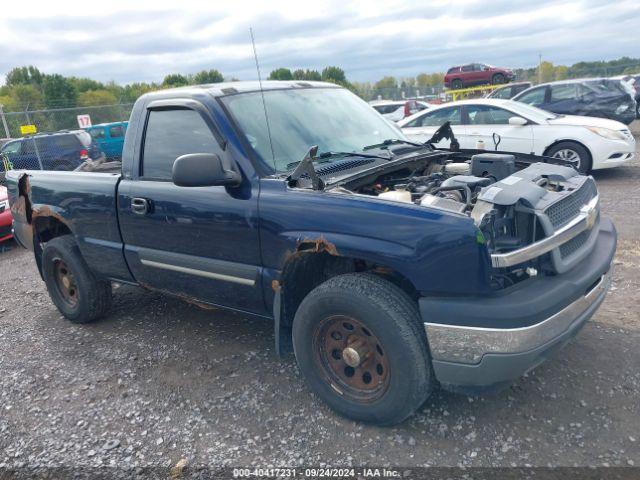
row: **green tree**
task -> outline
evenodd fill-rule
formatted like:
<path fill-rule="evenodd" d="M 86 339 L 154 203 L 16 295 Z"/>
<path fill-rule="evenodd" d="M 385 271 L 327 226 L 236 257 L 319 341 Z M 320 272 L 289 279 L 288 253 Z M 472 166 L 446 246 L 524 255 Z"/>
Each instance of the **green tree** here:
<path fill-rule="evenodd" d="M 370 82 L 353 82 L 351 83 L 353 90 L 358 96 L 367 101 L 372 100 L 374 96 L 373 88 Z"/>
<path fill-rule="evenodd" d="M 209 70 L 203 70 L 197 73 L 193 77 L 193 84 L 201 84 L 220 83 L 224 81 L 224 77 L 219 71 L 215 69 Z"/>
<path fill-rule="evenodd" d="M 539 72 L 540 82 L 543 83 L 552 81 L 554 76 L 554 67 L 553 63 L 547 61 L 543 61 L 539 66 Z"/>
<path fill-rule="evenodd" d="M 6 83 L 8 86 L 21 85 L 41 85 L 43 80 L 44 75 L 34 66 L 15 67 L 6 74 Z"/>
<path fill-rule="evenodd" d="M 124 86 L 122 90 L 121 99 L 122 103 L 132 103 L 136 101 L 140 96 L 146 93 L 163 88 L 159 85 L 154 83 L 150 84 L 146 83 L 133 83 Z"/>
<path fill-rule="evenodd" d="M 69 77 L 69 81 L 75 86 L 76 90 L 80 93 L 85 92 L 91 90 L 97 90 L 105 88 L 104 84 L 98 81 L 89 78 Z"/>
<path fill-rule="evenodd" d="M 53 74 L 51 75 L 46 75 L 43 80 L 43 89 L 44 103 L 47 109 L 48 108 L 74 107 L 76 104 L 78 93 L 72 82 L 68 79 L 58 74 Z"/>
<path fill-rule="evenodd" d="M 184 86 L 189 84 L 188 78 L 183 75 L 179 74 L 169 74 L 164 77 L 162 84 L 163 88 L 168 88 Z"/>
<path fill-rule="evenodd" d="M 268 78 L 270 80 L 293 80 L 294 78 L 292 73 L 290 69 L 282 67 L 271 72 Z"/>
<path fill-rule="evenodd" d="M 335 83 L 341 85 L 347 84 L 347 81 L 345 73 L 341 68 L 334 66 L 327 66 L 322 70 L 321 75 L 321 80 L 323 81 Z"/>
<path fill-rule="evenodd" d="M 78 95 L 78 106 L 86 106 L 109 105 L 118 104 L 118 98 L 111 92 L 102 88 L 101 90 L 90 90 L 83 92 Z"/>
<path fill-rule="evenodd" d="M 297 69 L 292 72 L 292 76 L 294 80 L 306 80 L 305 71 L 302 69 Z"/>
<path fill-rule="evenodd" d="M 40 108 L 43 104 L 42 99 L 42 94 L 39 88 L 33 85 L 19 84 L 8 89 L 8 95 L 6 95 L 7 100 L 2 102 L 5 106 L 5 111 L 21 111 L 27 108 L 32 109 Z"/>
<path fill-rule="evenodd" d="M 416 86 L 419 88 L 424 88 L 430 86 L 430 76 L 425 73 L 421 73 L 416 76 Z"/>
<path fill-rule="evenodd" d="M 567 79 L 569 74 L 569 70 L 567 66 L 561 65 L 554 67 L 554 76 L 555 80 L 563 80 Z"/>

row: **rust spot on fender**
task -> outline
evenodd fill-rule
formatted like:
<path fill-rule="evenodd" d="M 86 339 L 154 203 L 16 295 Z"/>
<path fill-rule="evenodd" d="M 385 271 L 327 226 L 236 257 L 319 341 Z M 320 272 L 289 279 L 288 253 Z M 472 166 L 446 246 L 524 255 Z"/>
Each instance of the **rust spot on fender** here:
<path fill-rule="evenodd" d="M 325 252 L 331 255 L 340 256 L 334 244 L 328 241 L 322 236 L 317 239 L 310 239 L 306 238 L 298 242 L 297 247 L 297 252 L 313 252 L 318 253 Z"/>

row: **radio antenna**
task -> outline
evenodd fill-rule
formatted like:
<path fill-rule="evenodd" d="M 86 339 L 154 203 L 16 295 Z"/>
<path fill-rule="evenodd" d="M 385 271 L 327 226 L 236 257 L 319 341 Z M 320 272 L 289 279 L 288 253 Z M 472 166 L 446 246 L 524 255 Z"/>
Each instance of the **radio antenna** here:
<path fill-rule="evenodd" d="M 250 26 L 250 33 L 252 44 L 255 61 L 259 84 L 260 91 L 262 99 L 263 106 L 269 141 L 270 148 L 272 156 L 272 160 L 274 165 L 274 169 L 276 169 L 275 160 L 275 156 L 270 127 L 267 110 L 262 83 L 260 70 L 257 53 L 256 49 L 254 36 L 252 28 Z"/>

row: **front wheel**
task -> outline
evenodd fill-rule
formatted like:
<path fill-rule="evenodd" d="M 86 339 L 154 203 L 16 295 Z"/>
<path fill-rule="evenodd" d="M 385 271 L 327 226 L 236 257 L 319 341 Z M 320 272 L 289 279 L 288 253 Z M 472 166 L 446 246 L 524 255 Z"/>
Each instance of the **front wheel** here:
<path fill-rule="evenodd" d="M 575 142 L 568 141 L 564 142 L 560 142 L 549 149 L 546 155 L 555 158 L 571 162 L 578 172 L 585 174 L 591 170 L 592 164 L 591 155 L 585 147 Z"/>
<path fill-rule="evenodd" d="M 503 74 L 495 74 L 492 78 L 492 82 L 494 85 L 497 84 L 501 84 L 505 83 L 505 78 Z"/>
<path fill-rule="evenodd" d="M 452 89 L 454 90 L 458 90 L 463 88 L 463 83 L 460 79 L 456 79 L 452 81 Z"/>
<path fill-rule="evenodd" d="M 352 419 L 384 425 L 399 423 L 415 412 L 424 402 L 432 390 L 434 381 L 425 333 L 416 305 L 403 290 L 390 282 L 370 274 L 347 274 L 331 278 L 312 291 L 302 302 L 295 316 L 293 327 L 293 345 L 298 365 L 310 388 L 334 410 Z"/>

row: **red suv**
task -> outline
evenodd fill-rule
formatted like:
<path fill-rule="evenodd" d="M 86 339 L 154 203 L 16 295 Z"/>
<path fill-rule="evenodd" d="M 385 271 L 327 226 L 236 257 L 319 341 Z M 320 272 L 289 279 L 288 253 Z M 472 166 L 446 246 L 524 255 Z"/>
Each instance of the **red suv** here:
<path fill-rule="evenodd" d="M 514 76 L 511 70 L 501 68 L 479 63 L 469 64 L 450 68 L 444 78 L 445 87 L 453 89 L 459 89 L 470 86 L 488 84 L 499 84 L 511 81 Z"/>

